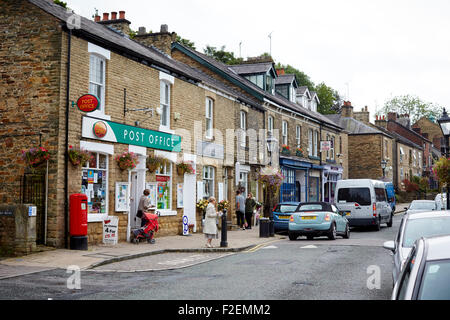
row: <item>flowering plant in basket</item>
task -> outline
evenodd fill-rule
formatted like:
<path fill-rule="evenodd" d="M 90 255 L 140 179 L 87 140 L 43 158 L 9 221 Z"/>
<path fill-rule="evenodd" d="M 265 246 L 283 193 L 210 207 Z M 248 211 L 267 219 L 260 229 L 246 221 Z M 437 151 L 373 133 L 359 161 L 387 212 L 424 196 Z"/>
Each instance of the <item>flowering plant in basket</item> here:
<path fill-rule="evenodd" d="M 226 210 L 224 209 L 228 210 L 229 208 L 229 201 L 225 200 L 223 200 L 218 203 L 218 210 L 221 211 Z"/>
<path fill-rule="evenodd" d="M 178 163 L 177 162 L 176 166 L 178 174 L 182 175 L 183 174 L 185 173 L 190 174 L 195 172 L 194 168 L 193 167 L 189 162 L 182 161 Z"/>
<path fill-rule="evenodd" d="M 196 205 L 197 209 L 204 212 L 205 211 L 207 207 L 209 202 L 207 201 L 209 200 L 203 199 L 201 200 L 199 200 Z"/>
<path fill-rule="evenodd" d="M 38 147 L 40 148 L 33 148 L 26 150 L 22 150 L 22 159 L 25 160 L 26 164 L 31 167 L 37 167 L 46 161 L 50 158 L 50 154 L 48 150 L 42 147 Z"/>
<path fill-rule="evenodd" d="M 82 149 L 74 148 L 74 147 L 70 145 L 69 147 L 68 154 L 69 159 L 72 164 L 72 165 L 77 166 L 81 164 L 84 164 L 93 157 L 88 151 Z"/>
<path fill-rule="evenodd" d="M 290 153 L 290 147 L 287 145 L 283 145 L 282 144 L 281 149 L 282 154 L 289 155 Z"/>
<path fill-rule="evenodd" d="M 120 169 L 124 170 L 129 169 L 134 169 L 137 165 L 139 163 L 138 158 L 138 156 L 132 152 L 125 152 L 120 155 L 116 156 L 116 160 L 120 168 Z"/>

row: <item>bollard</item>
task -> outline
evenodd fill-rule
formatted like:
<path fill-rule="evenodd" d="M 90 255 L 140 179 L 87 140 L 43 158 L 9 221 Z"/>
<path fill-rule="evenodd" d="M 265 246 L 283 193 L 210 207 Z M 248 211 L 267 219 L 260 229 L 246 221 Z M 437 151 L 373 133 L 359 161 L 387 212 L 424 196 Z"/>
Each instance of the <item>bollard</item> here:
<path fill-rule="evenodd" d="M 226 247 L 228 246 L 227 239 L 227 210 L 225 209 L 224 208 L 222 218 L 221 237 L 220 247 Z"/>

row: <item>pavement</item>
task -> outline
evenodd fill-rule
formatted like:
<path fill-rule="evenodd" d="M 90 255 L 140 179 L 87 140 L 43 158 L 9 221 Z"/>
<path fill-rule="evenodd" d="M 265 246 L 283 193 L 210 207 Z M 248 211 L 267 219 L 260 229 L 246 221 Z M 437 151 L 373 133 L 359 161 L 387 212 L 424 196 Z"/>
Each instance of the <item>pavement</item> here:
<path fill-rule="evenodd" d="M 76 266 L 81 270 L 88 270 L 132 259 L 157 257 L 158 255 L 178 253 L 198 253 L 209 254 L 213 260 L 218 256 L 222 256 L 255 248 L 287 237 L 276 233 L 274 237 L 259 238 L 259 227 L 257 226 L 249 230 L 238 230 L 228 231 L 227 236 L 228 247 L 220 248 L 221 237 L 219 232 L 219 239 L 212 240 L 213 248 L 207 248 L 204 234 L 197 233 L 186 236 L 181 235 L 160 237 L 156 235 L 154 244 L 143 242 L 137 244 L 125 242 L 121 242 L 116 245 L 107 245 L 101 244 L 89 246 L 87 251 L 83 251 L 63 249 L 44 248 L 44 251 L 20 257 L 7 258 L 0 261 L 0 280 L 13 277 L 56 269 L 67 269 L 72 266 Z M 170 263 L 166 269 L 171 269 Z"/>

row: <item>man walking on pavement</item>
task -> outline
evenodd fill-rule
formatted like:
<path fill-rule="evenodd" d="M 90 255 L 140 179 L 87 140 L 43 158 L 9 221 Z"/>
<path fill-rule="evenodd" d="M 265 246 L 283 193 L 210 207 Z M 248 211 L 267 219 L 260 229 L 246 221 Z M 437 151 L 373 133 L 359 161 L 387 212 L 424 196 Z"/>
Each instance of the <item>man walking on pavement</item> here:
<path fill-rule="evenodd" d="M 245 222 L 245 217 L 244 219 L 245 211 L 245 200 L 243 196 L 239 190 L 237 191 L 236 192 L 236 209 L 237 223 L 241 229 L 245 230 L 244 224 Z"/>

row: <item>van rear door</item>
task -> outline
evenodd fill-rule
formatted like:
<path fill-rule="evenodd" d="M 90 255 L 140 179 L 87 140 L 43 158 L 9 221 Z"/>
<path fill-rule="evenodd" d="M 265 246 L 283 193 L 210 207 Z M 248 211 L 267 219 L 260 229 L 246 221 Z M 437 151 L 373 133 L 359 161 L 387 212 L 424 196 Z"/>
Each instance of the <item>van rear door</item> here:
<path fill-rule="evenodd" d="M 339 210 L 345 212 L 347 217 L 352 218 L 367 218 L 371 216 L 373 211 L 372 204 L 372 196 L 369 187 L 343 187 L 338 189 L 336 204 Z"/>

